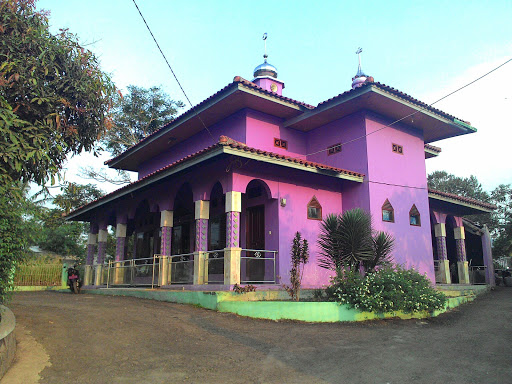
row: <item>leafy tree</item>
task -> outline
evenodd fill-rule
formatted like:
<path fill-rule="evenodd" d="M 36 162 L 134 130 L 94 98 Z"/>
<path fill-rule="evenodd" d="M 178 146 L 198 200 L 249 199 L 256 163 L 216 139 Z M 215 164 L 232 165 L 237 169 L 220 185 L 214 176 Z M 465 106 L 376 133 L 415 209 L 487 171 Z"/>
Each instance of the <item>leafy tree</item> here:
<path fill-rule="evenodd" d="M 35 10 L 35 1 L 15 0 L 4 0 L 0 4 L 0 180 L 12 180 L 32 181 L 41 185 L 58 174 L 68 153 L 78 154 L 83 150 L 92 150 L 97 139 L 110 125 L 108 113 L 112 105 L 115 88 L 109 77 L 100 70 L 96 56 L 81 46 L 76 36 L 63 29 L 56 35 L 50 34 L 47 13 Z"/>
<path fill-rule="evenodd" d="M 357 269 L 361 264 L 369 271 L 374 270 L 376 266 L 382 265 L 389 262 L 390 254 L 393 248 L 394 239 L 388 234 L 384 232 L 375 232 L 372 228 L 372 224 L 371 215 L 361 209 L 357 208 L 345 212 L 342 214 L 329 214 L 321 223 L 321 228 L 318 242 L 321 250 L 318 266 L 335 271 L 339 274 L 346 268 L 353 270 Z"/>
<path fill-rule="evenodd" d="M 119 96 L 116 101 L 115 107 L 113 113 L 113 122 L 112 129 L 109 129 L 103 137 L 101 141 L 105 149 L 114 156 L 119 155 L 138 142 L 161 128 L 174 119 L 180 108 L 184 107 L 184 104 L 180 101 L 171 100 L 169 96 L 159 87 L 152 87 L 148 89 L 131 85 L 127 87 L 129 92 L 125 97 Z"/>
<path fill-rule="evenodd" d="M 170 122 L 174 120 L 180 108 L 185 107 L 181 101 L 175 101 L 159 87 L 144 88 L 132 85 L 128 87 L 128 94 L 123 97 L 120 93 L 116 98 L 112 116 L 112 126 L 101 139 L 102 147 L 113 156 L 117 156 L 158 130 Z M 84 177 L 103 182 L 107 182 L 115 184 L 125 184 L 131 181 L 129 175 L 124 171 L 118 171 L 118 178 L 111 177 L 104 171 L 98 171 L 91 167 L 81 168 L 81 172 Z"/>
<path fill-rule="evenodd" d="M 490 198 L 489 194 L 484 191 L 482 186 L 475 176 L 472 175 L 468 178 L 464 178 L 449 174 L 445 171 L 436 171 L 428 175 L 427 180 L 429 188 L 470 198 L 486 202 L 489 202 Z"/>
<path fill-rule="evenodd" d="M 115 93 L 115 88 L 109 77 L 100 70 L 97 59 L 92 53 L 81 46 L 76 36 L 63 29 L 56 35 L 50 34 L 47 13 L 36 10 L 35 0 L 1 0 L 0 5 L 0 263 L 0 300 L 4 301 L 12 283 L 12 274 L 16 261 L 22 257 L 28 243 L 37 240 L 42 233 L 34 232 L 30 239 L 25 234 L 28 221 L 38 222 L 34 212 L 25 212 L 25 203 L 30 203 L 26 198 L 26 184 L 31 181 L 43 186 L 49 179 L 53 182 L 68 154 L 77 154 L 84 150 L 94 149 L 94 144 L 111 123 L 108 115 Z"/>

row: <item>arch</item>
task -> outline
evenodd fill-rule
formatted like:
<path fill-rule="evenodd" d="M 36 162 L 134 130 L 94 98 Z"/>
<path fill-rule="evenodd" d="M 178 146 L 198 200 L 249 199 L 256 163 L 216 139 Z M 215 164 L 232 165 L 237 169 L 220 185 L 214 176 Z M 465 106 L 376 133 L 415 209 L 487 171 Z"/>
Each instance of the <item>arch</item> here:
<path fill-rule="evenodd" d="M 394 208 L 393 207 L 388 199 L 386 199 L 382 207 L 382 221 L 393 223 L 395 222 Z"/>
<path fill-rule="evenodd" d="M 315 195 L 312 198 L 307 205 L 307 218 L 313 220 L 322 220 L 322 207 L 319 202 Z"/>
<path fill-rule="evenodd" d="M 270 188 L 266 182 L 260 179 L 251 179 L 247 184 L 245 190 L 246 195 L 247 194 L 248 198 L 253 198 L 261 196 L 263 192 L 267 195 L 265 196 L 268 200 L 272 198 L 272 193 Z M 262 189 L 259 192 L 258 189 Z"/>
<path fill-rule="evenodd" d="M 421 226 L 421 217 L 420 213 L 417 208 L 415 204 L 414 203 L 409 212 L 409 219 L 410 225 L 415 226 Z"/>

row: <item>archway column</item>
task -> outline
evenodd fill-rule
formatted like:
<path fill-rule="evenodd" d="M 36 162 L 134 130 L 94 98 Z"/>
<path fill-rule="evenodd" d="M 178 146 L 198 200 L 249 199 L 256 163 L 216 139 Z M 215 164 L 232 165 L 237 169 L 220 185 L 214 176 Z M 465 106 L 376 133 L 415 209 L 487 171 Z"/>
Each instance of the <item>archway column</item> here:
<path fill-rule="evenodd" d="M 96 252 L 98 235 L 95 230 L 91 230 L 88 237 L 87 248 L 86 264 L 84 274 L 84 286 L 88 286 L 92 285 L 93 270 L 94 264 L 94 256 Z"/>
<path fill-rule="evenodd" d="M 454 228 L 454 236 L 456 244 L 458 272 L 459 280 L 459 284 L 469 284 L 469 272 L 468 263 L 466 258 L 465 237 L 465 231 L 463 225 Z"/>
<path fill-rule="evenodd" d="M 209 201 L 203 200 L 197 200 L 195 203 L 195 212 L 196 230 L 195 241 L 194 264 L 194 285 L 198 285 L 207 283 L 208 279 L 207 257 L 208 241 Z"/>
<path fill-rule="evenodd" d="M 447 253 L 446 238 L 446 223 L 439 223 L 434 226 L 436 240 L 438 259 L 439 275 L 440 283 L 445 284 L 451 284 L 451 279 L 449 266 L 449 262 Z"/>
<path fill-rule="evenodd" d="M 161 226 L 161 253 L 160 268 L 159 285 L 162 286 L 170 284 L 171 280 L 170 277 L 169 258 L 171 254 L 172 236 L 173 221 L 174 219 L 173 211 L 169 210 L 162 210 L 161 213 L 160 228 Z"/>
<path fill-rule="evenodd" d="M 102 285 L 102 281 L 103 265 L 105 258 L 106 254 L 107 242 L 108 232 L 106 228 L 98 230 L 98 241 L 96 266 L 95 281 L 94 286 L 98 286 Z"/>
<path fill-rule="evenodd" d="M 224 284 L 229 285 L 240 284 L 240 269 L 241 259 L 240 236 L 240 224 L 241 202 L 241 192 L 231 191 L 226 193 L 226 204 L 225 208 L 226 212 L 226 247 L 224 250 Z"/>
<path fill-rule="evenodd" d="M 492 251 L 490 234 L 487 226 L 484 225 L 481 236 L 483 255 L 483 261 L 486 268 L 485 273 L 486 279 L 486 283 L 492 287 L 496 286 L 495 281 L 494 268 L 492 258 Z"/>

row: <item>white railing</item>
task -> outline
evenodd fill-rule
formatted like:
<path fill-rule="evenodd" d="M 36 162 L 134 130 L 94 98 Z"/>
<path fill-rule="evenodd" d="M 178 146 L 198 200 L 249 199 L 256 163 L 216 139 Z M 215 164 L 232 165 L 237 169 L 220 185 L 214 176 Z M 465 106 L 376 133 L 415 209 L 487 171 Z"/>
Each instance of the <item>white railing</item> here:
<path fill-rule="evenodd" d="M 194 253 L 186 253 L 188 254 L 172 255 L 168 257 L 168 263 L 169 279 L 167 280 L 169 284 L 193 284 L 194 264 Z"/>
<path fill-rule="evenodd" d="M 486 272 L 487 266 L 469 266 L 470 283 L 473 285 L 486 284 Z"/>
<path fill-rule="evenodd" d="M 270 284 L 276 284 L 276 259 L 277 251 L 267 250 L 246 249 L 242 249 L 241 262 L 241 283 Z"/>

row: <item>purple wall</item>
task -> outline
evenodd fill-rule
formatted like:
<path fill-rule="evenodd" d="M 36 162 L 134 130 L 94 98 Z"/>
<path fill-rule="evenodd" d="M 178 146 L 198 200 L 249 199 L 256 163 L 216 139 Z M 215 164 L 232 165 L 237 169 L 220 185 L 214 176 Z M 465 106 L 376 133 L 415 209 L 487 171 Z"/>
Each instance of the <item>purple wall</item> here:
<path fill-rule="evenodd" d="M 171 149 L 154 157 L 140 166 L 138 175 L 139 179 L 163 167 L 187 156 L 210 146 L 214 143 L 210 135 L 206 130 L 202 130 L 201 132 L 172 147 Z M 246 142 L 246 111 L 239 111 L 220 122 L 208 128 L 217 143 L 221 135 L 227 136 L 235 140 L 242 142 Z M 196 124 L 201 124 L 199 120 Z"/>
<path fill-rule="evenodd" d="M 431 280 L 435 281 L 433 265 L 431 234 L 423 138 L 421 132 L 414 131 L 402 125 L 394 125 L 373 134 L 371 133 L 392 122 L 369 112 L 366 117 L 367 144 L 368 160 L 368 170 L 367 179 L 369 183 L 370 209 L 374 222 L 374 227 L 378 230 L 385 230 L 394 236 L 396 244 L 393 254 L 395 261 L 408 267 L 413 267 L 421 273 L 426 273 Z M 387 198 L 394 209 L 395 222 L 391 223 L 382 221 L 382 206 Z M 409 213 L 414 203 L 421 216 L 421 226 L 410 225 Z M 392 151 L 392 143 L 402 145 L 404 154 L 398 154 Z"/>

